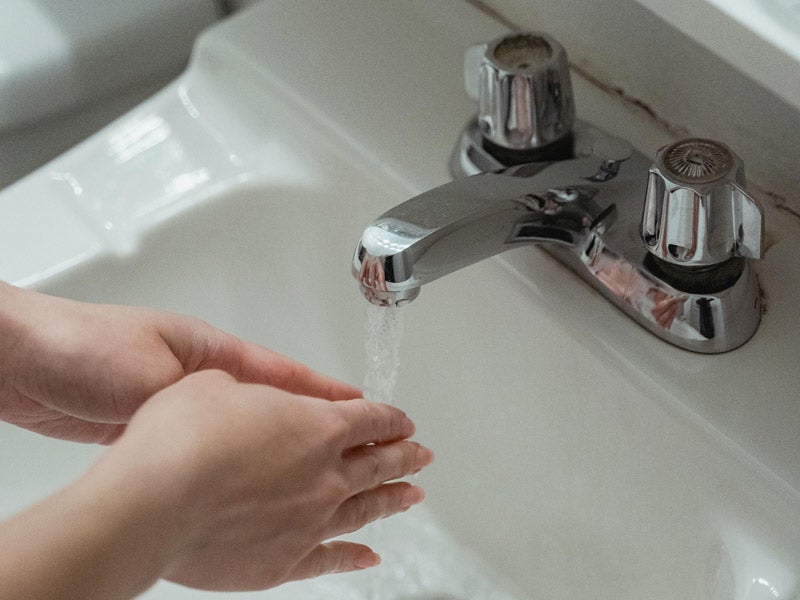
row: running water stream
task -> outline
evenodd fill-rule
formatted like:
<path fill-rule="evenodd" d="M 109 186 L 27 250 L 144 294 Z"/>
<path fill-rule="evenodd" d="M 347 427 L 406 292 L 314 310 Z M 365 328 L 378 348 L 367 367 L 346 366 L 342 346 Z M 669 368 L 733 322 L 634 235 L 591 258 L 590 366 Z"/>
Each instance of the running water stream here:
<path fill-rule="evenodd" d="M 400 349 L 403 326 L 403 316 L 402 309 L 394 307 L 383 307 L 370 304 L 367 309 L 365 333 L 366 371 L 363 387 L 364 397 L 371 401 L 394 405 L 394 392 L 399 371 Z M 381 566 L 375 568 L 370 580 L 368 597 L 372 600 L 386 600 L 385 587 L 389 580 Z M 368 542 L 380 555 L 380 546 L 384 539 L 382 524 L 380 520 L 368 525 Z"/>
<path fill-rule="evenodd" d="M 363 388 L 365 398 L 372 401 L 393 404 L 394 400 L 394 390 L 398 376 L 400 359 L 399 354 L 403 328 L 403 314 L 402 309 L 394 307 L 383 307 L 370 304 L 367 309 L 365 336 L 365 345 L 367 365 Z"/>

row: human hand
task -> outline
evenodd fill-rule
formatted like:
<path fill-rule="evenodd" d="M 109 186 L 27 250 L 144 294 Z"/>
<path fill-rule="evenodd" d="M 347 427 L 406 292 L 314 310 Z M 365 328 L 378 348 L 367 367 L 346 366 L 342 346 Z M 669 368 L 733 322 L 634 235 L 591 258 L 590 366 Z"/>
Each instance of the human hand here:
<path fill-rule="evenodd" d="M 150 309 L 81 303 L 0 284 L 0 419 L 49 436 L 76 441 L 110 443 L 121 434 L 133 413 L 153 394 L 193 372 L 213 368 L 225 370 L 240 381 L 271 385 L 294 393 L 334 400 L 349 399 L 361 396 L 360 390 L 316 373 L 299 363 L 259 346 L 245 342 L 197 319 Z"/>
<path fill-rule="evenodd" d="M 191 587 L 222 590 L 264 589 L 288 581 L 373 566 L 379 561 L 367 546 L 341 541 L 322 543 L 327 539 L 358 529 L 370 521 L 404 510 L 423 500 L 422 490 L 406 482 L 388 482 L 419 470 L 432 461 L 430 450 L 406 439 L 414 433 L 414 425 L 398 408 L 360 400 L 333 402 L 289 394 L 266 386 L 241 384 L 220 371 L 207 371 L 190 376 L 154 396 L 135 414 L 127 430 L 98 466 L 166 501 L 174 526 L 166 544 L 173 549 L 162 576 Z M 165 531 L 158 530 L 158 543 L 164 546 Z"/>
<path fill-rule="evenodd" d="M 209 370 L 188 376 L 154 395 L 138 409 L 123 434 L 88 472 L 76 482 L 0 525 L 0 547 L 14 550 L 0 553 L 0 588 L 10 600 L 40 598 L 116 600 L 138 596 L 162 577 L 191 587 L 221 590 L 263 589 L 293 580 L 377 565 L 379 558 L 365 545 L 330 539 L 381 517 L 397 513 L 423 500 L 422 490 L 411 484 L 393 480 L 421 469 L 433 459 L 429 450 L 409 440 L 415 425 L 397 408 L 359 399 L 339 403 L 292 394 L 265 385 L 239 383 L 223 371 Z"/>

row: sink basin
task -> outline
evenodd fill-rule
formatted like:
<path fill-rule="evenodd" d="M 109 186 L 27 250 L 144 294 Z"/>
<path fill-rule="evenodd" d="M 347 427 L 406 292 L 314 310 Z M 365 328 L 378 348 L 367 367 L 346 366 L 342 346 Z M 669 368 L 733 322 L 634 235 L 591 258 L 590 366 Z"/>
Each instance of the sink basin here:
<path fill-rule="evenodd" d="M 441 598 L 756 599 L 797 597 L 800 566 L 800 378 L 800 327 L 792 292 L 800 270 L 792 255 L 800 236 L 796 227 L 780 226 L 758 271 L 768 306 L 758 333 L 746 346 L 721 356 L 702 356 L 672 347 L 646 333 L 543 252 L 525 247 L 469 267 L 424 287 L 419 298 L 403 309 L 405 322 L 397 402 L 418 424 L 418 438 L 434 449 L 438 460 L 420 476 L 427 503 L 383 524 L 374 544 L 384 555 L 383 576 L 366 573 L 326 577 L 242 598 L 367 598 L 376 584 L 388 598 Z M 0 194 L 0 250 L 4 257 L 0 277 L 58 295 L 92 301 L 147 305 L 194 315 L 356 384 L 364 378 L 364 302 L 349 272 L 351 253 L 364 225 L 389 207 L 446 179 L 445 166 L 451 143 L 471 111 L 460 87 L 460 54 L 470 43 L 495 36 L 502 28 L 464 3 L 445 10 L 437 3 L 352 3 L 313 20 L 304 18 L 302 3 L 269 1 L 211 30 L 199 42 L 191 68 L 170 88 L 77 148 Z M 0 516 L 6 516 L 73 479 L 101 452 L 98 448 L 53 441 L 4 425 L 0 427 Z M 218 597 L 162 583 L 142 596 L 151 599 Z M 106 151 L 133 123 L 140 126 L 126 161 Z M 599 104 L 585 83 L 576 81 L 576 92 Z M 404 94 L 413 79 L 416 95 Z"/>

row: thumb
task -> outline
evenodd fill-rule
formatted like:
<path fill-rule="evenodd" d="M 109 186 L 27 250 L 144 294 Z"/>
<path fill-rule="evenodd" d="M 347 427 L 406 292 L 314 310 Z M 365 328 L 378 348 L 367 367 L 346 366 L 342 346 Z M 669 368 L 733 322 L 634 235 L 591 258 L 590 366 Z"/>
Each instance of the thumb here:
<path fill-rule="evenodd" d="M 311 578 L 330 573 L 340 573 L 365 569 L 379 565 L 381 561 L 380 556 L 372 551 L 368 546 L 350 542 L 334 541 L 318 545 L 298 563 L 289 575 L 288 580 L 297 580 Z"/>

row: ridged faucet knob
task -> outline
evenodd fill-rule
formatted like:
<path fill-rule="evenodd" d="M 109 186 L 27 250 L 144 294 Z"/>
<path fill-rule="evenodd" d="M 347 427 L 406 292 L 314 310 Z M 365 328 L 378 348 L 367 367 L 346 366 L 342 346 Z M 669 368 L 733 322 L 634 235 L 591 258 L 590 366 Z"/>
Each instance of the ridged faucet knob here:
<path fill-rule="evenodd" d="M 760 258 L 763 241 L 763 218 L 761 208 L 745 190 L 746 182 L 742 160 L 725 145 L 714 140 L 691 138 L 674 143 L 659 150 L 649 172 L 642 225 L 642 237 L 649 251 L 657 257 L 669 263 L 690 267 L 716 265 L 733 257 Z"/>
<path fill-rule="evenodd" d="M 531 150 L 541 148 L 561 139 L 571 132 L 575 118 L 574 104 L 566 53 L 559 43 L 544 33 L 522 33 L 507 36 L 467 50 L 465 64 L 465 86 L 469 95 L 479 103 L 478 124 L 485 139 L 492 144 L 511 150 Z"/>

